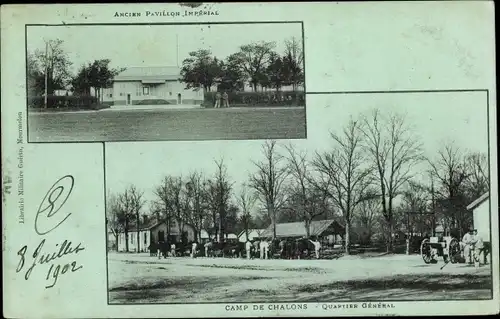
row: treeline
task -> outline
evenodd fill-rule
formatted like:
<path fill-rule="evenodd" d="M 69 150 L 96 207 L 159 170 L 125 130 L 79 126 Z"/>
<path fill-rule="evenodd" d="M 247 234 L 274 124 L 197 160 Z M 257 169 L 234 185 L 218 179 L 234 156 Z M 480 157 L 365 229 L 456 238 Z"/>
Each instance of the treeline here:
<path fill-rule="evenodd" d="M 33 52 L 28 52 L 27 60 L 28 96 L 31 107 L 41 107 L 45 102 L 40 105 L 41 97 L 45 96 L 45 89 L 47 83 L 47 92 L 49 107 L 63 106 L 67 107 L 82 104 L 89 104 L 102 101 L 101 89 L 106 88 L 111 86 L 113 77 L 124 70 L 124 68 L 110 68 L 110 59 L 102 59 L 87 63 L 81 66 L 74 75 L 71 71 L 72 63 L 63 47 L 64 41 L 58 39 L 47 41 L 47 50 L 42 50 L 38 49 Z M 82 99 L 68 98 L 67 99 L 54 97 L 56 90 L 66 90 L 69 88 L 73 95 L 87 97 Z M 96 98 L 94 99 L 87 98 L 92 95 Z"/>
<path fill-rule="evenodd" d="M 304 81 L 302 44 L 295 37 L 285 41 L 285 52 L 279 53 L 274 50 L 276 46 L 276 42 L 260 42 L 241 46 L 240 50 L 223 59 L 213 56 L 210 50 L 202 49 L 188 53 L 189 57 L 182 62 L 181 80 L 190 88 L 204 89 L 205 92 L 210 92 L 214 86 L 219 90 L 232 92 L 244 90 L 245 84 L 250 85 L 255 93 L 259 87 L 274 89 L 278 91 L 284 86 L 291 86 L 294 92 Z"/>
<path fill-rule="evenodd" d="M 359 243 L 367 245 L 384 244 L 389 252 L 394 251 L 394 241 L 398 232 L 418 236 L 431 234 L 436 224 L 442 225 L 446 232 L 458 237 L 465 233 L 472 222 L 472 213 L 466 210 L 467 205 L 489 190 L 488 161 L 486 154 L 463 152 L 455 144 L 447 144 L 431 157 L 424 156 L 424 147 L 404 117 L 399 114 L 384 116 L 378 110 L 351 120 L 339 131 L 331 134 L 331 148 L 313 153 L 297 150 L 292 144 L 280 145 L 273 141 L 266 141 L 262 147 L 262 161 L 253 161 L 254 171 L 238 193 L 234 193 L 234 183 L 231 179 L 222 160 L 216 162 L 216 175 L 206 176 L 200 172 L 194 172 L 188 176 L 166 176 L 158 184 L 155 191 L 156 198 L 151 204 L 148 214 L 159 216 L 161 220 L 175 219 L 181 229 L 187 223 L 195 228 L 198 238 L 203 228 L 216 236 L 254 228 L 263 228 L 273 224 L 276 237 L 276 223 L 302 221 L 308 236 L 312 220 L 336 218 L 345 226 L 345 249 L 348 254 L 351 243 Z M 116 234 L 128 230 L 130 225 L 141 221 L 141 214 L 147 211 L 141 193 L 131 185 L 124 193 L 111 196 L 107 207 L 109 228 Z"/>

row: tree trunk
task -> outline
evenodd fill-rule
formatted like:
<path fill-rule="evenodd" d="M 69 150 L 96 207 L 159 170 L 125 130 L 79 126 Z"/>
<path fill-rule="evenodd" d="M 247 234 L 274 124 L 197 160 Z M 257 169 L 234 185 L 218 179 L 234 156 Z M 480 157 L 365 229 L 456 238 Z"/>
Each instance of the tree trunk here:
<path fill-rule="evenodd" d="M 305 221 L 306 237 L 308 240 L 310 237 L 310 226 L 311 222 L 309 218 L 308 217 Z"/>
<path fill-rule="evenodd" d="M 348 255 L 350 254 L 350 222 L 346 222 L 345 229 L 345 254 Z"/>
<path fill-rule="evenodd" d="M 114 236 L 115 238 L 115 242 L 117 252 L 118 250 L 118 232 L 115 232 Z"/>
<path fill-rule="evenodd" d="M 126 252 L 129 252 L 128 234 L 128 229 L 129 227 L 128 216 L 125 220 L 125 242 Z"/>
<path fill-rule="evenodd" d="M 389 253 L 393 253 L 394 249 L 394 228 L 392 220 L 389 223 L 389 236 L 388 251 Z"/>
<path fill-rule="evenodd" d="M 273 228 L 273 239 L 276 239 L 277 236 L 276 231 L 276 216 L 274 208 L 270 208 L 270 215 Z"/>
<path fill-rule="evenodd" d="M 140 221 L 139 216 L 139 212 L 136 212 L 136 216 L 137 232 L 137 253 L 141 252 L 140 251 L 140 224 L 139 226 Z"/>

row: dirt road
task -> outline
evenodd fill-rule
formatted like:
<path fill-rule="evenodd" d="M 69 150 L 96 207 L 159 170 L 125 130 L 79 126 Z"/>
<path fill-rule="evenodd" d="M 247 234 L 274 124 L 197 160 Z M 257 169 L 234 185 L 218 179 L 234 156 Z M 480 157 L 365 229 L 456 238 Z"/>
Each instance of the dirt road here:
<path fill-rule="evenodd" d="M 426 265 L 419 256 L 398 255 L 367 258 L 348 256 L 335 260 L 256 260 L 213 258 L 175 258 L 159 259 L 143 254 L 125 254 L 109 253 L 109 291 L 110 303 L 153 303 L 236 302 L 314 302 L 319 301 L 422 300 L 467 299 L 465 298 L 488 299 L 491 295 L 491 274 L 489 264 L 477 269 L 472 266 L 461 264 L 450 264 L 440 271 L 442 263 Z"/>

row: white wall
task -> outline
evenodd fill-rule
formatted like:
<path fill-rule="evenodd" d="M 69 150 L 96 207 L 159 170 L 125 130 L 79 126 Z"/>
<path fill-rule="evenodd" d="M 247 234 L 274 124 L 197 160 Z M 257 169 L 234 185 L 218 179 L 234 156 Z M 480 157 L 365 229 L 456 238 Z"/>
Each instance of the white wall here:
<path fill-rule="evenodd" d="M 490 225 L 489 202 L 489 198 L 483 202 L 473 210 L 473 218 L 474 228 L 478 230 L 478 234 L 482 237 L 484 242 L 490 242 Z"/>
<path fill-rule="evenodd" d="M 140 251 L 149 251 L 150 239 L 150 235 L 149 230 L 144 230 L 139 232 L 140 240 Z M 128 233 L 129 252 L 137 252 L 137 232 L 132 231 Z M 126 251 L 125 233 L 120 233 L 118 237 L 118 251 Z"/>

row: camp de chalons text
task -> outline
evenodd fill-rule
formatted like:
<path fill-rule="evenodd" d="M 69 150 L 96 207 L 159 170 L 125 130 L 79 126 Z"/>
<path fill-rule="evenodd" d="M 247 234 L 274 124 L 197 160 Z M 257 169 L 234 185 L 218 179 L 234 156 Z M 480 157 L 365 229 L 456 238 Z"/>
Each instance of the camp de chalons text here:
<path fill-rule="evenodd" d="M 164 10 L 160 11 L 149 11 L 147 10 L 143 12 L 115 12 L 114 17 L 172 17 L 179 16 L 183 17 L 188 16 L 219 16 L 219 11 L 200 10 L 196 10 L 174 11 L 168 11 Z"/>

